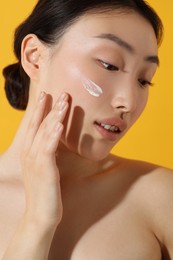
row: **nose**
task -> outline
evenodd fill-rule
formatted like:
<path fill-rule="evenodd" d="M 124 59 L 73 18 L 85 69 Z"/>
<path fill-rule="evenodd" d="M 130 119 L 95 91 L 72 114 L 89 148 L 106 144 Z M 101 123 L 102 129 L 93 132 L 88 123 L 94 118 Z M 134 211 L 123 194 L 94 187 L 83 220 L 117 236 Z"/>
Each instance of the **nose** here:
<path fill-rule="evenodd" d="M 137 86 L 129 82 L 128 81 L 126 85 L 124 81 L 124 83 L 122 86 L 122 84 L 117 87 L 118 86 L 115 86 L 111 101 L 111 105 L 113 109 L 118 111 L 121 117 L 124 117 L 125 114 L 134 112 L 136 110 L 137 104 Z"/>

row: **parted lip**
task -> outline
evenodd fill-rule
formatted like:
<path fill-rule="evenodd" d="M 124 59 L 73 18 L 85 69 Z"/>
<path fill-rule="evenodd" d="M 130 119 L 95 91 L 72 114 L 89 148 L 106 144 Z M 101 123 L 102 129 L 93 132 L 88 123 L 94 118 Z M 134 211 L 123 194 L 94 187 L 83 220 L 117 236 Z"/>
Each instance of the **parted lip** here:
<path fill-rule="evenodd" d="M 107 125 L 114 126 L 118 128 L 120 132 L 123 132 L 127 127 L 127 123 L 123 120 L 121 118 L 113 117 L 112 118 L 108 118 L 100 120 L 96 120 L 95 123 L 99 125 L 103 125 L 101 124 Z"/>

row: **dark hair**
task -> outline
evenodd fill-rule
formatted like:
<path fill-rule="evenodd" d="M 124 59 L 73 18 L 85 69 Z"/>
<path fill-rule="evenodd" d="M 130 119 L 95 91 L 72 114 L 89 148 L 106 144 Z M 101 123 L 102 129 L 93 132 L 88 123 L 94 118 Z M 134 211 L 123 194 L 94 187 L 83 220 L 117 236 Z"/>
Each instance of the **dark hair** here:
<path fill-rule="evenodd" d="M 90 11 L 105 12 L 110 11 L 113 9 L 118 9 L 123 11 L 134 10 L 150 22 L 153 28 L 157 39 L 158 45 L 161 43 L 163 32 L 162 22 L 154 10 L 143 0 L 81 0 L 80 2 L 77 0 L 39 0 L 32 13 L 15 31 L 14 48 L 14 52 L 19 62 L 11 65 L 3 69 L 3 74 L 5 78 L 5 91 L 10 104 L 15 108 L 23 110 L 26 108 L 28 101 L 30 79 L 21 66 L 21 45 L 24 38 L 27 34 L 34 33 L 42 41 L 46 44 L 51 45 L 55 44 L 58 40 L 73 23 L 82 15 Z"/>

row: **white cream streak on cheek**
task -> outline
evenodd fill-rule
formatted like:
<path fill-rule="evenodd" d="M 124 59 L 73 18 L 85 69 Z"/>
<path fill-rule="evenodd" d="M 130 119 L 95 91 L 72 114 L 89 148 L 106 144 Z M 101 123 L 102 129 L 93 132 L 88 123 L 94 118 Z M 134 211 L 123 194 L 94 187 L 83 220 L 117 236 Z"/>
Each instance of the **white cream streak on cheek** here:
<path fill-rule="evenodd" d="M 83 86 L 92 96 L 97 97 L 98 97 L 103 94 L 103 90 L 95 83 L 91 80 L 87 79 L 85 79 L 83 80 L 82 81 Z"/>

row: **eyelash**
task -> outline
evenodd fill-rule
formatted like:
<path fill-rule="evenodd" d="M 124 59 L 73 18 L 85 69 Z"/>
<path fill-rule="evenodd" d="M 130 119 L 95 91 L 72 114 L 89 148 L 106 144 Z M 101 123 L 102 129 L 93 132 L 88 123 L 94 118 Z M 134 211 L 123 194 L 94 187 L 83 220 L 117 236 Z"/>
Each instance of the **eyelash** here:
<path fill-rule="evenodd" d="M 149 86 L 153 86 L 154 84 L 146 80 L 140 79 L 138 81 L 141 87 L 144 88 L 145 88 Z"/>
<path fill-rule="evenodd" d="M 111 71 L 119 71 L 119 68 L 116 66 L 106 62 L 99 60 L 100 63 L 101 61 L 101 63 L 104 67 L 106 70 Z"/>
<path fill-rule="evenodd" d="M 116 66 L 103 61 L 99 60 L 102 64 L 106 70 L 111 71 L 119 71 L 120 69 Z M 153 86 L 154 84 L 148 81 L 143 79 L 139 79 L 138 81 L 141 87 L 144 88 L 148 87 L 149 86 Z"/>

